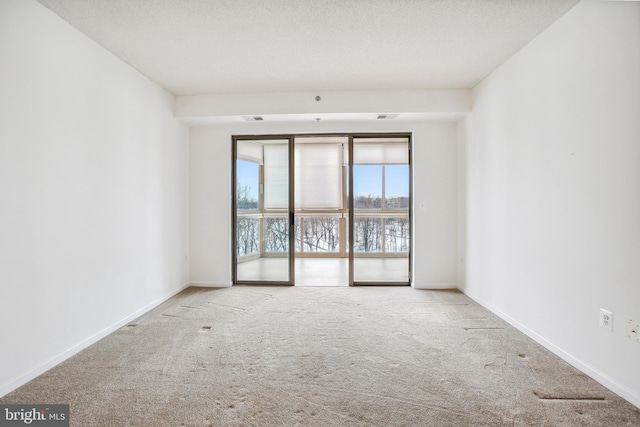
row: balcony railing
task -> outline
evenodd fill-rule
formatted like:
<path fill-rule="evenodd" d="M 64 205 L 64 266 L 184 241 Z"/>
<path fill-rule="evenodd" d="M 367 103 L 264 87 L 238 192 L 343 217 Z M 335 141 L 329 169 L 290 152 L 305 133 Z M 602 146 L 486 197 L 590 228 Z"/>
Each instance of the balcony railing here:
<path fill-rule="evenodd" d="M 394 257 L 409 255 L 410 229 L 407 211 L 384 212 L 356 211 L 354 215 L 354 248 L 356 256 Z M 297 256 L 322 257 L 348 257 L 348 219 L 345 213 L 325 214 L 297 212 L 294 225 L 295 235 L 295 250 Z M 288 216 L 280 213 L 237 212 L 237 256 L 243 259 L 253 258 L 257 256 L 285 256 L 289 249 L 289 237 Z"/>

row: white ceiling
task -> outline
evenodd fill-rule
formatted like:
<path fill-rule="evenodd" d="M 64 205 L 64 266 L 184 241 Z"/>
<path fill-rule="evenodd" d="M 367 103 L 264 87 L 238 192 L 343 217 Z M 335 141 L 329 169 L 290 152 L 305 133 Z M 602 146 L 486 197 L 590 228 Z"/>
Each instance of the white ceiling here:
<path fill-rule="evenodd" d="M 191 95 L 215 93 L 425 89 L 469 89 L 575 5 L 579 0 L 38 0 L 45 6 L 154 81 L 176 95 Z"/>

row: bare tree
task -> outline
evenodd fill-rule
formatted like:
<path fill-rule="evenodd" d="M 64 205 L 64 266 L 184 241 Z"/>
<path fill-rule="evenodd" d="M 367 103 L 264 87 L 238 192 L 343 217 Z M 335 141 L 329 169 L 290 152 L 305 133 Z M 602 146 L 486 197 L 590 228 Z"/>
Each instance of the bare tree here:
<path fill-rule="evenodd" d="M 255 197 L 251 197 L 251 186 L 247 184 L 238 184 L 236 193 L 236 197 L 237 209 L 242 210 L 254 210 L 258 209 L 258 201 Z"/>
<path fill-rule="evenodd" d="M 374 217 L 358 216 L 354 223 L 354 251 L 359 252 L 379 252 L 399 253 L 408 252 L 409 236 L 409 225 L 407 217 Z M 258 253 L 260 250 L 260 238 L 264 238 L 264 251 L 269 252 L 287 252 L 289 248 L 289 224 L 287 216 L 281 217 L 268 217 L 263 219 L 239 217 L 237 223 L 237 252 L 238 256 Z M 338 252 L 341 238 L 346 238 L 339 235 L 340 218 L 325 216 L 296 218 L 295 229 L 295 250 L 300 251 L 304 248 L 304 252 Z M 237 193 L 238 208 L 242 210 L 254 210 L 258 208 L 258 201 L 251 197 L 251 188 L 247 185 L 239 185 Z M 354 203 L 358 210 L 382 211 L 381 198 L 370 194 L 365 196 L 357 196 Z M 385 200 L 385 207 L 390 210 L 408 210 L 408 197 L 396 197 Z M 264 236 L 260 236 L 260 221 L 264 221 Z"/>
<path fill-rule="evenodd" d="M 286 217 L 269 217 L 265 219 L 265 252 L 287 252 L 289 247 L 289 225 Z"/>
<path fill-rule="evenodd" d="M 381 244 L 382 232 L 381 219 L 372 217 L 360 217 L 354 220 L 354 250 L 357 252 L 381 252 L 382 250 Z"/>
<path fill-rule="evenodd" d="M 382 209 L 382 200 L 380 196 L 376 196 L 372 194 L 366 195 L 359 195 L 354 198 L 354 208 L 357 209 L 367 209 L 367 210 L 371 209 L 378 210 Z"/>
<path fill-rule="evenodd" d="M 259 220 L 254 218 L 238 218 L 237 225 L 237 238 L 236 247 L 238 256 L 253 254 L 259 252 Z"/>
<path fill-rule="evenodd" d="M 385 252 L 397 253 L 408 252 L 409 233 L 408 218 L 387 218 L 385 221 Z"/>
<path fill-rule="evenodd" d="M 305 245 L 305 250 L 309 252 L 337 252 L 339 245 L 339 219 L 332 217 L 304 217 L 302 223 L 302 232 L 304 236 L 303 241 Z"/>

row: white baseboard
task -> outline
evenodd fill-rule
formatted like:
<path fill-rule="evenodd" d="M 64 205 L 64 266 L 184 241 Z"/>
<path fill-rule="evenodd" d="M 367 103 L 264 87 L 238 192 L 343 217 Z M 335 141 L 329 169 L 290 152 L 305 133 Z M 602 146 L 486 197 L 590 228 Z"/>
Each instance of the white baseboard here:
<path fill-rule="evenodd" d="M 429 289 L 433 290 L 438 289 L 458 289 L 457 284 L 452 282 L 413 282 L 412 287 L 416 289 Z"/>
<path fill-rule="evenodd" d="M 188 282 L 177 290 L 157 299 L 119 321 L 59 354 L 38 366 L 27 373 L 19 376 L 0 386 L 0 398 L 14 390 L 39 376 L 57 365 L 81 351 L 142 315 L 153 309 L 190 286 Z"/>
<path fill-rule="evenodd" d="M 462 289 L 458 289 L 470 298 L 508 323 L 571 365 L 635 406 L 640 408 L 640 396 L 620 384 L 615 380 L 602 372 L 570 354 L 506 314 L 478 298 L 474 294 Z"/>
<path fill-rule="evenodd" d="M 194 281 L 190 283 L 190 286 L 199 287 L 223 288 L 230 287 L 233 285 L 231 283 L 217 282 L 216 282 Z"/>

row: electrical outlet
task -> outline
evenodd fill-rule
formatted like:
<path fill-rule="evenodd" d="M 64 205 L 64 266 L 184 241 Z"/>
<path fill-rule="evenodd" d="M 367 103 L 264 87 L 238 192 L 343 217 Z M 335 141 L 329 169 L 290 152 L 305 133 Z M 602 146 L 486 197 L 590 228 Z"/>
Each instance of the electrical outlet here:
<path fill-rule="evenodd" d="M 625 332 L 625 336 L 630 339 L 640 342 L 640 325 L 632 320 L 627 320 L 626 323 Z"/>
<path fill-rule="evenodd" d="M 600 316 L 599 320 L 600 326 L 610 331 L 612 331 L 613 327 L 613 313 L 604 309 L 600 309 Z"/>

